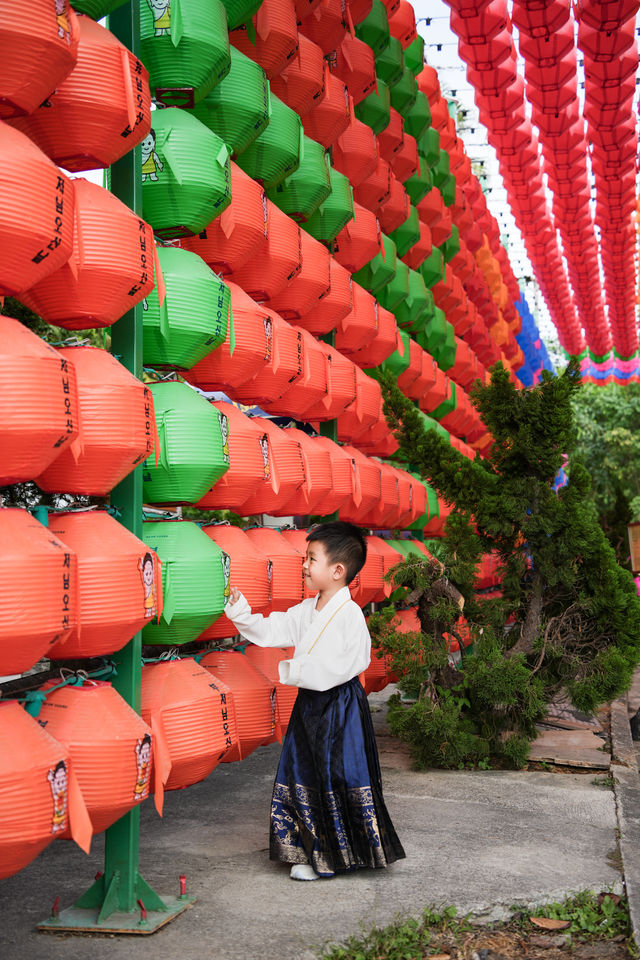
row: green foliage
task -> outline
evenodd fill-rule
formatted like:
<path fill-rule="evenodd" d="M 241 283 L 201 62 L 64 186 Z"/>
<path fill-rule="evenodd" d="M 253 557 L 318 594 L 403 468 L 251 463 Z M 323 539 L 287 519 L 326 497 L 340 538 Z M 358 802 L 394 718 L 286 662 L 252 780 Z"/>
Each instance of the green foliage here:
<path fill-rule="evenodd" d="M 529 743 L 550 699 L 563 689 L 578 708 L 589 713 L 627 689 L 640 655 L 640 602 L 631 575 L 617 564 L 615 553 L 599 525 L 587 468 L 575 449 L 577 432 L 573 413 L 581 388 L 578 364 L 573 360 L 557 378 L 546 371 L 536 387 L 517 391 L 502 363 L 492 369 L 490 386 L 476 385 L 471 397 L 495 440 L 489 459 L 469 461 L 448 444 L 438 432 L 425 428 L 423 415 L 388 377 L 381 382 L 387 419 L 400 444 L 399 453 L 453 506 L 438 553 L 440 564 L 408 564 L 392 572 L 394 583 L 403 585 L 417 604 L 421 630 L 417 635 L 396 635 L 389 614 L 374 623 L 378 643 L 392 658 L 404 692 L 419 701 L 412 706 L 398 701 L 392 707 L 393 729 L 411 744 L 417 764 L 453 766 L 475 762 L 487 752 L 509 766 L 524 766 Z M 461 592 L 475 655 L 463 657 L 456 672 L 448 661 L 446 632 L 455 635 L 458 612 L 449 586 Z M 490 550 L 498 555 L 502 572 L 501 597 L 489 599 L 475 594 L 474 584 L 479 558 Z M 568 457 L 569 484 L 555 493 L 553 486 L 555 476 Z"/>
<path fill-rule="evenodd" d="M 607 892 L 596 895 L 590 891 L 584 891 L 563 902 L 548 904 L 521 916 L 521 919 L 536 917 L 545 917 L 570 922 L 570 926 L 566 929 L 566 933 L 577 939 L 606 939 L 621 936 L 628 938 L 631 934 L 630 920 L 627 900 Z"/>
<path fill-rule="evenodd" d="M 90 345 L 103 349 L 110 349 L 110 336 L 109 329 L 92 329 L 81 331 L 70 331 L 60 327 L 49 324 L 18 300 L 8 297 L 0 309 L 0 313 L 18 320 L 47 342 L 54 344 L 59 344 L 68 339 L 87 340 Z"/>

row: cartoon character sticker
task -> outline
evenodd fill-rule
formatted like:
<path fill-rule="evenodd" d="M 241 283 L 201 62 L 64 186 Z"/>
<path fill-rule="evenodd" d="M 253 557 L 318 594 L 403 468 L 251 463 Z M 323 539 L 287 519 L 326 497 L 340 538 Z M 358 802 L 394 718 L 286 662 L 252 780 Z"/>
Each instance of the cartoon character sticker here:
<path fill-rule="evenodd" d="M 226 601 L 230 596 L 230 586 L 231 564 L 231 559 L 229 555 L 223 552 L 221 558 L 224 582 L 224 590 L 223 595 Z"/>
<path fill-rule="evenodd" d="M 230 460 L 229 445 L 229 424 L 228 417 L 220 411 L 218 411 L 218 416 L 223 445 L 222 450 L 223 459 L 226 464 L 229 464 Z"/>
<path fill-rule="evenodd" d="M 157 171 L 163 172 L 164 166 L 155 150 L 156 140 L 156 134 L 152 127 L 149 133 L 143 140 L 141 144 L 142 156 L 142 182 L 146 182 L 147 176 L 152 181 L 158 181 Z"/>
<path fill-rule="evenodd" d="M 145 613 L 145 618 L 150 619 L 157 614 L 155 587 L 155 567 L 153 555 L 148 551 L 139 561 L 139 567 L 141 574 L 145 595 L 144 603 Z"/>
<path fill-rule="evenodd" d="M 140 801 L 145 799 L 149 791 L 149 782 L 151 762 L 151 746 L 152 742 L 150 734 L 145 734 L 143 738 L 137 740 L 135 749 L 137 769 L 137 778 L 134 790 L 134 801 Z"/>
<path fill-rule="evenodd" d="M 272 333 L 273 329 L 272 318 L 266 314 L 263 318 L 266 342 L 265 351 L 265 356 L 264 358 L 266 362 L 270 362 L 272 358 Z"/>
<path fill-rule="evenodd" d="M 259 440 L 261 450 L 263 458 L 264 470 L 264 474 L 263 479 L 266 481 L 270 481 L 271 477 L 269 458 L 269 441 L 268 434 L 264 433 Z"/>
<path fill-rule="evenodd" d="M 69 20 L 68 5 L 67 0 L 55 0 L 55 7 L 58 36 L 69 44 L 71 43 L 71 28 Z"/>
<path fill-rule="evenodd" d="M 47 776 L 50 786 L 53 798 L 52 833 L 63 832 L 66 828 L 66 820 L 68 800 L 68 778 L 66 764 L 64 760 L 60 760 L 53 770 L 49 770 Z"/>
<path fill-rule="evenodd" d="M 147 0 L 149 6 L 154 16 L 154 34 L 156 37 L 169 34 L 171 23 L 171 0 Z"/>

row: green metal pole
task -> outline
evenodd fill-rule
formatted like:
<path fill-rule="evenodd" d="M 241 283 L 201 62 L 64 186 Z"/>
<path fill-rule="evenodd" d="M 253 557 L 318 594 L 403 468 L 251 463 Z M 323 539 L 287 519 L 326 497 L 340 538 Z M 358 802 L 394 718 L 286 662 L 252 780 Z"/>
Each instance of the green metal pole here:
<path fill-rule="evenodd" d="M 334 419 L 327 421 L 321 421 L 319 425 L 320 429 L 320 434 L 337 443 L 337 421 Z M 331 346 L 335 348 L 335 329 L 328 333 L 319 337 Z M 325 521 L 333 521 L 339 519 L 338 510 L 330 514 L 324 516 Z M 332 251 L 333 243 L 330 247 Z"/>

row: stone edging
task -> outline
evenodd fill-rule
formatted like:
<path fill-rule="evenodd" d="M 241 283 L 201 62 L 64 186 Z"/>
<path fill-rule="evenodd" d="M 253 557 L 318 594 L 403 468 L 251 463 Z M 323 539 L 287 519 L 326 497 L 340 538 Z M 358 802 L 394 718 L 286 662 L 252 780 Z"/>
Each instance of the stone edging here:
<path fill-rule="evenodd" d="M 640 944 L 640 776 L 628 719 L 627 698 L 625 697 L 611 703 L 611 744 L 612 754 L 611 773 L 614 783 L 614 790 L 619 836 L 619 844 L 626 891 L 629 907 L 632 931 L 636 944 Z"/>

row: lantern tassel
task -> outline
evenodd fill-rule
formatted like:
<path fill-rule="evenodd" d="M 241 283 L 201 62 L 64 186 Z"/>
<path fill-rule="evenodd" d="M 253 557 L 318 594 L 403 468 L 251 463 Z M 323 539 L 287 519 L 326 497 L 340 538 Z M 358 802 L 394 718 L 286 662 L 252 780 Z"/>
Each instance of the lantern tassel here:
<path fill-rule="evenodd" d="M 155 713 L 151 718 L 151 726 L 153 741 L 154 781 L 154 802 L 159 815 L 163 817 L 164 788 L 171 771 L 171 761 L 161 717 Z"/>
<path fill-rule="evenodd" d="M 170 9 L 170 34 L 172 43 L 174 47 L 177 47 L 182 39 L 183 35 L 183 24 L 181 6 L 180 0 L 173 0 Z"/>
<path fill-rule="evenodd" d="M 83 796 L 72 766 L 70 765 L 68 780 L 69 802 L 69 816 L 71 836 L 76 843 L 86 854 L 90 853 L 91 842 L 93 831 L 91 822 Z"/>

